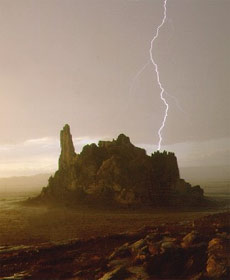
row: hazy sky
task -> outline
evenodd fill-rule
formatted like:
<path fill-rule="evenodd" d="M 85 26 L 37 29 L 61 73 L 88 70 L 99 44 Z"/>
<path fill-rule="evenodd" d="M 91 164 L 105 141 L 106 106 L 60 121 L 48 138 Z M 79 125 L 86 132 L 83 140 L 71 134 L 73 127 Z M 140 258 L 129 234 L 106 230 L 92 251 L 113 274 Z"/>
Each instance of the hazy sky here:
<path fill-rule="evenodd" d="M 149 60 L 149 51 L 150 43 L 163 16 L 163 0 L 0 0 L 0 99 L 1 103 L 0 124 L 0 176 L 22 175 L 50 171 L 56 168 L 59 151 L 59 132 L 65 123 L 69 122 L 78 152 L 83 144 L 108 138 L 114 138 L 122 132 L 130 136 L 133 143 L 147 148 L 149 152 L 156 150 L 158 139 L 157 133 L 164 115 L 164 106 L 160 99 L 160 93 L 153 66 L 148 64 L 137 80 L 135 75 Z M 153 53 L 159 67 L 161 81 L 169 95 L 165 95 L 169 104 L 169 114 L 163 134 L 162 148 L 176 151 L 180 166 L 221 165 L 229 164 L 230 147 L 229 111 L 230 67 L 230 16 L 230 0 L 167 0 L 167 19 L 154 46 Z"/>

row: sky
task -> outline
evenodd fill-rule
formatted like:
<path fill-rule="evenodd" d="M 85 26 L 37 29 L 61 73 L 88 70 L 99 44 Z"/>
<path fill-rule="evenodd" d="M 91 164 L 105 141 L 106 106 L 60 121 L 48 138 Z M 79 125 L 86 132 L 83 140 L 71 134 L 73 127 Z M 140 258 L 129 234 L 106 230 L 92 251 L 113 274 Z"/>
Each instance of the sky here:
<path fill-rule="evenodd" d="M 122 132 L 129 136 L 134 144 L 146 148 L 149 154 L 157 149 L 158 137 L 157 132 L 163 119 L 165 107 L 161 100 L 155 72 L 149 56 L 150 43 L 163 16 L 163 0 L 0 0 L 0 132 L 0 177 L 27 175 L 54 171 L 57 167 L 58 157 L 60 153 L 59 140 L 59 132 L 66 123 L 70 125 L 76 149 L 79 153 L 84 144 L 96 142 L 100 139 L 114 139 Z M 230 85 L 229 75 L 230 71 L 230 30 L 230 0 L 167 0 L 167 18 L 153 47 L 153 56 L 159 67 L 160 79 L 166 91 L 165 96 L 169 105 L 168 117 L 163 132 L 162 150 L 174 151 L 178 158 L 179 166 L 215 166 L 230 165 L 229 93 Z M 145 66 L 144 71 L 136 78 L 137 73 Z"/>

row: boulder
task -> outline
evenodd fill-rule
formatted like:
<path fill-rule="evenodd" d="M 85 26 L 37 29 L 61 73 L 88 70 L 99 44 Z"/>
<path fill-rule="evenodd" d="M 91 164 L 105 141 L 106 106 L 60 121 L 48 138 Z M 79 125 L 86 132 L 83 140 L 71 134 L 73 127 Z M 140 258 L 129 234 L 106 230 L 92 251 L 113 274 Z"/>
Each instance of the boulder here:
<path fill-rule="evenodd" d="M 194 231 L 191 232 L 184 237 L 182 242 L 181 245 L 183 248 L 187 248 L 191 246 L 197 241 L 199 237 L 198 232 Z"/>
<path fill-rule="evenodd" d="M 125 243 L 125 244 L 115 249 L 115 251 L 110 255 L 109 260 L 112 260 L 116 258 L 125 258 L 131 256 L 131 253 L 130 248 L 128 243 Z"/>
<path fill-rule="evenodd" d="M 227 238 L 216 237 L 218 238 L 214 238 L 209 242 L 208 247 L 208 257 L 206 269 L 207 273 L 208 276 L 212 278 L 219 279 L 229 279 L 230 277 L 230 254 L 229 256 L 230 248 L 230 240 Z"/>

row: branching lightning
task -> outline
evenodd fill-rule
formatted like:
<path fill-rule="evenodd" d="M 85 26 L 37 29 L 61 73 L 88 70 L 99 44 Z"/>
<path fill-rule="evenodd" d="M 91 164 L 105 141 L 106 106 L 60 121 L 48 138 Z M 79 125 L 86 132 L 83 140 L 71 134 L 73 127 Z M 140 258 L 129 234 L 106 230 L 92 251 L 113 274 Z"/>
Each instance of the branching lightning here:
<path fill-rule="evenodd" d="M 163 26 L 166 20 L 167 12 L 167 0 L 164 0 L 164 13 L 163 18 L 161 23 L 157 28 L 157 30 L 155 35 L 151 41 L 150 50 L 149 48 L 150 59 L 152 63 L 154 66 L 157 77 L 157 81 L 160 89 L 161 90 L 160 95 L 161 99 L 165 105 L 166 108 L 165 111 L 164 117 L 161 125 L 158 131 L 159 141 L 157 150 L 161 150 L 162 135 L 161 133 L 165 125 L 166 119 L 167 119 L 169 106 L 165 98 L 164 97 L 164 93 L 165 91 L 160 80 L 160 74 L 159 76 L 158 66 L 153 57 L 153 45 L 154 41 L 158 38 L 160 28 Z"/>
<path fill-rule="evenodd" d="M 144 73 L 144 71 L 148 65 L 150 65 L 151 62 L 149 60 L 136 74 L 133 79 L 129 89 L 129 95 L 131 96 L 132 93 L 135 85 L 135 83 L 139 78 L 142 73 L 143 71 Z"/>
<path fill-rule="evenodd" d="M 174 102 L 176 106 L 183 114 L 187 115 L 187 114 L 183 109 L 180 104 L 177 98 L 173 95 L 168 93 L 169 92 L 164 91 L 164 93 L 168 96 L 173 100 L 174 100 Z"/>
<path fill-rule="evenodd" d="M 184 112 L 185 113 L 183 109 L 181 107 L 176 97 L 166 92 L 162 85 L 161 81 L 160 80 L 160 76 L 157 63 L 155 61 L 153 57 L 153 45 L 154 41 L 158 38 L 159 32 L 161 28 L 164 24 L 166 20 L 167 16 L 167 0 L 163 0 L 163 7 L 164 9 L 163 18 L 160 24 L 157 28 L 156 33 L 151 41 L 149 52 L 150 56 L 150 61 L 147 62 L 137 73 L 134 77 L 131 84 L 129 91 L 130 96 L 134 88 L 135 83 L 139 78 L 141 74 L 142 74 L 149 64 L 153 64 L 156 73 L 157 79 L 158 84 L 161 91 L 160 93 L 160 97 L 163 102 L 165 106 L 164 117 L 161 125 L 158 131 L 159 141 L 158 140 L 157 151 L 161 150 L 162 136 L 162 134 L 161 134 L 166 122 L 166 120 L 168 116 L 169 105 L 166 100 L 164 96 L 165 94 L 173 99 L 180 111 Z"/>

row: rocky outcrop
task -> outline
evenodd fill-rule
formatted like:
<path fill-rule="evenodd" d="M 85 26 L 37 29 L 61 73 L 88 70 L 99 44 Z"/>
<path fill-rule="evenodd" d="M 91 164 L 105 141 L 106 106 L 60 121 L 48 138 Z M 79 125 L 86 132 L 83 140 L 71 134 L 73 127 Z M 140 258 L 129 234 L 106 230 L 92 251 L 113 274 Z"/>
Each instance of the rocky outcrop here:
<path fill-rule="evenodd" d="M 184 220 L 179 222 L 170 222 L 162 224 L 155 224 L 151 227 L 146 227 L 133 232 L 128 232 L 110 235 L 102 237 L 94 237 L 87 239 L 76 239 L 63 242 L 47 243 L 37 245 L 9 247 L 7 246 L 1 246 L 0 251 L 0 279 L 51 279 L 108 280 L 116 279 L 123 280 L 127 280 L 176 279 L 201 280 L 225 280 L 230 279 L 230 257 L 229 253 L 230 245 L 230 228 L 229 224 L 230 216 L 229 212 L 204 217 L 194 222 Z"/>
<path fill-rule="evenodd" d="M 191 279 L 195 280 L 210 279 L 229 279 L 230 273 L 230 258 L 228 253 L 230 244 L 229 240 L 230 236 L 229 221 L 229 213 L 219 214 L 225 221 L 225 232 L 217 230 L 216 225 L 207 222 L 211 216 L 207 216 L 206 222 L 201 226 L 193 228 L 187 224 L 183 229 L 187 234 L 179 230 L 178 224 L 175 229 L 175 224 L 165 228 L 165 225 L 160 228 L 152 229 L 145 237 L 133 242 L 128 242 L 117 248 L 114 251 L 108 258 L 108 271 L 99 279 L 114 279 L 109 277 L 116 274 L 119 270 L 122 276 L 118 279 L 140 279 L 144 280 L 157 279 Z M 211 218 L 218 219 L 219 213 Z"/>
<path fill-rule="evenodd" d="M 104 205 L 139 205 L 162 206 L 177 206 L 186 204 L 191 205 L 199 204 L 203 199 L 203 191 L 199 186 L 193 187 L 182 179 L 180 177 L 176 156 L 170 152 L 156 152 L 149 156 L 147 155 L 145 150 L 135 146 L 131 143 L 129 138 L 123 134 L 120 134 L 117 139 L 110 141 L 99 141 L 98 145 L 94 144 L 86 145 L 80 154 L 76 154 L 75 152 L 69 125 L 65 125 L 60 135 L 61 149 L 61 154 L 59 160 L 59 169 L 49 180 L 48 186 L 44 188 L 39 198 L 45 200 L 49 199 L 66 201 L 76 203 L 96 203 Z"/>
<path fill-rule="evenodd" d="M 208 245 L 208 257 L 206 269 L 207 274 L 210 278 L 219 279 L 223 279 L 223 276 L 230 276 L 230 254 L 229 256 L 230 249 L 230 245 L 229 238 L 226 233 L 221 236 L 222 235 L 220 235 L 216 237 L 211 240 L 210 241 Z"/>

